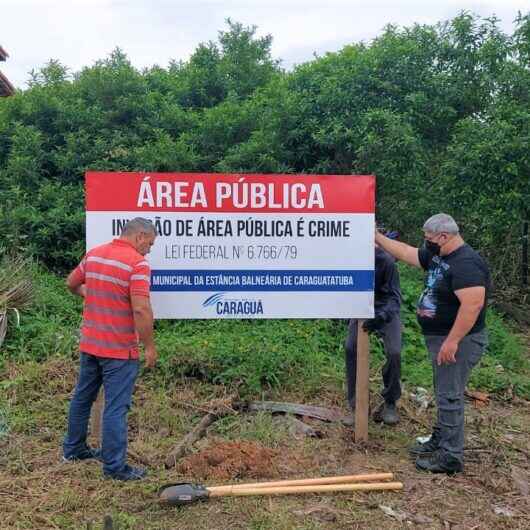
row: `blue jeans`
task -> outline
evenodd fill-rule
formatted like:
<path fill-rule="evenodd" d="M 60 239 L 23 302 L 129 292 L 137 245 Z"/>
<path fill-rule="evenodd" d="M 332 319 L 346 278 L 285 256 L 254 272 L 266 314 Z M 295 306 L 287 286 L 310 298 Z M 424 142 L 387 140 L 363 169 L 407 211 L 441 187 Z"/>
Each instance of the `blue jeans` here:
<path fill-rule="evenodd" d="M 112 474 L 123 470 L 126 464 L 127 448 L 127 414 L 130 408 L 134 385 L 139 369 L 139 361 L 104 358 L 81 353 L 79 377 L 69 409 L 68 430 L 63 446 L 64 456 L 68 458 L 74 457 L 86 448 L 86 442 L 89 418 L 92 405 L 102 384 L 104 388 L 105 404 L 103 416 L 102 439 L 102 450 L 103 470 L 105 474 Z"/>

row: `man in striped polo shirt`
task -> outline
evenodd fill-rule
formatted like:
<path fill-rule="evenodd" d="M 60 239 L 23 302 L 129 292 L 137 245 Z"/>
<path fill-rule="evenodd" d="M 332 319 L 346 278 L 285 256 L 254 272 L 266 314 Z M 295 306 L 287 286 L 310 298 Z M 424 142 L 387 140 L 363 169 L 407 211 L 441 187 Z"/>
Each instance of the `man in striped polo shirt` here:
<path fill-rule="evenodd" d="M 63 444 L 64 460 L 72 461 L 94 458 L 102 460 L 104 476 L 120 480 L 138 480 L 146 475 L 147 471 L 127 465 L 127 416 L 139 367 L 138 339 L 145 346 L 145 362 L 147 367 L 152 367 L 156 364 L 157 354 L 153 336 L 153 315 L 150 302 L 150 267 L 144 256 L 150 251 L 156 236 L 153 224 L 148 219 L 136 218 L 126 223 L 120 238 L 90 250 L 67 278 L 66 283 L 71 292 L 84 298 L 83 319 L 81 330 L 80 347 L 81 356 L 79 377 L 70 406 L 68 422 L 68 431 Z M 86 440 L 91 407 L 102 384 L 105 392 L 101 451 L 88 447 Z"/>

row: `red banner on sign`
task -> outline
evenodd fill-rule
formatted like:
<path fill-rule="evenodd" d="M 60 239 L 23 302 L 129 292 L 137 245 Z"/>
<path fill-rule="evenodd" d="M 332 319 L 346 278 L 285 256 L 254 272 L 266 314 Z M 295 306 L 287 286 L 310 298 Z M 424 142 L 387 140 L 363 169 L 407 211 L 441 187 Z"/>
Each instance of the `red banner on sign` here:
<path fill-rule="evenodd" d="M 86 211 L 129 211 L 158 212 L 176 211 L 233 212 L 266 212 L 289 213 L 306 212 L 319 213 L 373 213 L 375 209 L 375 177 L 367 175 L 244 174 L 180 173 L 86 172 Z"/>

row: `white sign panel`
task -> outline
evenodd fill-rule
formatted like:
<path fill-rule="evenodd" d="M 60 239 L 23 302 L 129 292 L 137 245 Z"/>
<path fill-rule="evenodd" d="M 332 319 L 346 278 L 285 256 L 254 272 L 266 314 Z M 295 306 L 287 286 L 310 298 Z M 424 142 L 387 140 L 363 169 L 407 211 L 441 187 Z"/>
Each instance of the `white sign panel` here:
<path fill-rule="evenodd" d="M 156 318 L 369 318 L 373 316 L 375 179 L 371 176 L 318 175 L 290 175 L 87 172 L 86 177 L 87 206 L 86 219 L 87 250 L 119 236 L 126 221 L 138 216 L 150 219 L 155 223 L 158 237 L 148 258 L 151 268 L 151 297 Z"/>

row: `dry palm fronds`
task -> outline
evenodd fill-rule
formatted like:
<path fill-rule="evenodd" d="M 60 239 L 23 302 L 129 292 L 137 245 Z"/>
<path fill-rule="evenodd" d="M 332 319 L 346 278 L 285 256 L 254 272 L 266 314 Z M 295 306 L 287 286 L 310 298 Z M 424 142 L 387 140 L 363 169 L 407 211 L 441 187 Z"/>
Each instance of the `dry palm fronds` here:
<path fill-rule="evenodd" d="M 7 321 L 6 312 L 0 310 L 0 347 L 2 345 L 6 335 L 7 329 Z"/>
<path fill-rule="evenodd" d="M 0 311 L 4 312 L 10 309 L 21 309 L 29 305 L 32 298 L 32 284 L 29 278 L 29 270 L 30 263 L 27 258 L 19 257 L 4 257 L 0 263 Z"/>

